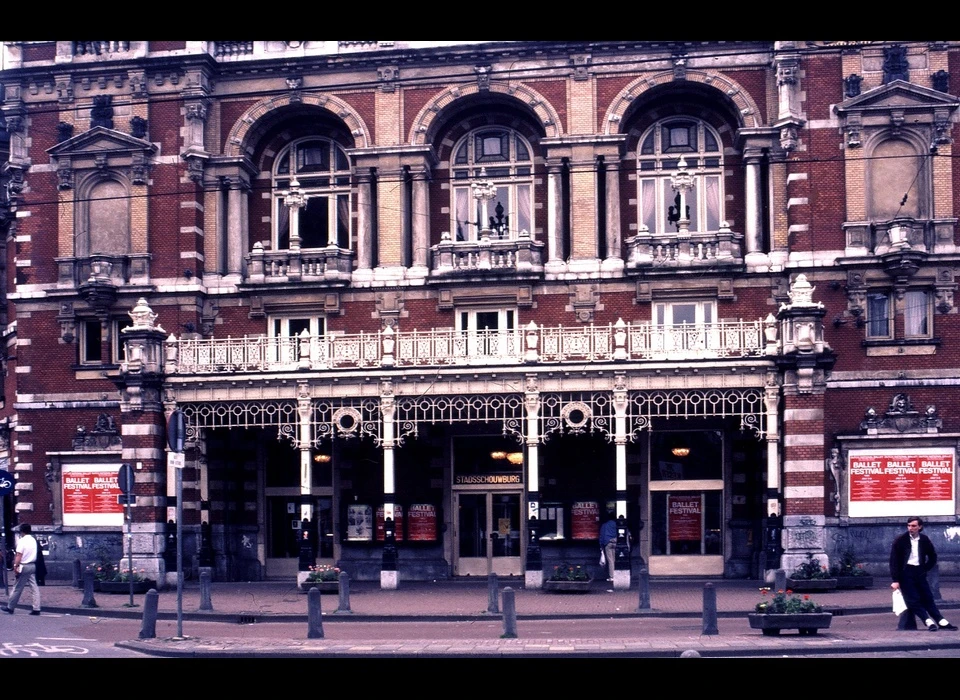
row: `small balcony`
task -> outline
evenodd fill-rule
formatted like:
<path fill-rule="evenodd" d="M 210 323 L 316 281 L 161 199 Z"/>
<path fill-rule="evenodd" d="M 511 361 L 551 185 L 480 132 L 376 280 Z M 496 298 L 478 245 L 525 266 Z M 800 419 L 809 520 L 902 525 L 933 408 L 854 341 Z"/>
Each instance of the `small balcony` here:
<path fill-rule="evenodd" d="M 399 332 L 389 328 L 375 333 L 311 336 L 305 332 L 294 338 L 249 337 L 218 339 L 174 339 L 167 341 L 166 373 L 183 375 L 318 370 L 341 370 L 500 365 L 532 365 L 544 363 L 607 363 L 611 362 L 757 358 L 776 353 L 776 322 L 767 321 L 727 321 L 713 324 L 661 326 L 646 323 L 628 324 L 621 320 L 614 324 L 570 327 L 529 324 L 522 329 L 467 332 L 444 329 Z"/>
<path fill-rule="evenodd" d="M 636 235 L 626 239 L 628 253 L 625 265 L 626 270 L 647 272 L 660 268 L 674 271 L 678 268 L 732 266 L 743 265 L 742 241 L 744 236 L 724 225 L 716 232 L 704 232 L 652 233 L 643 225 Z"/>
<path fill-rule="evenodd" d="M 247 258 L 248 268 L 247 282 L 251 284 L 275 284 L 301 281 L 306 282 L 324 282 L 338 286 L 349 284 L 352 276 L 354 252 L 332 245 L 322 248 L 300 248 L 271 251 L 265 250 L 261 242 L 256 242 Z"/>
<path fill-rule="evenodd" d="M 461 279 L 476 276 L 482 276 L 487 279 L 498 276 L 511 277 L 540 277 L 543 273 L 543 254 L 544 244 L 534 241 L 527 231 L 522 231 L 516 239 L 501 239 L 494 236 L 490 230 L 483 230 L 478 241 L 452 241 L 448 232 L 443 233 L 441 243 L 431 247 L 430 279 Z"/>
<path fill-rule="evenodd" d="M 845 257 L 870 257 L 910 251 L 914 253 L 941 254 L 952 254 L 958 252 L 954 241 L 957 219 L 916 219 L 908 217 L 902 217 L 893 220 L 872 222 L 850 222 L 842 224 L 846 236 Z"/>
<path fill-rule="evenodd" d="M 58 288 L 76 288 L 88 284 L 118 287 L 128 284 L 140 285 L 149 284 L 150 264 L 150 254 L 112 255 L 104 255 L 99 254 L 81 258 L 57 258 L 58 274 Z"/>

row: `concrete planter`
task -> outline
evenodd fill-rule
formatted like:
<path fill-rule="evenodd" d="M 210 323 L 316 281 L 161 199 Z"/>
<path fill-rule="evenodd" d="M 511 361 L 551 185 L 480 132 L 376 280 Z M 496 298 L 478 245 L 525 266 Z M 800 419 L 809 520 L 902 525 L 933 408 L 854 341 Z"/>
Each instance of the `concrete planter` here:
<path fill-rule="evenodd" d="M 589 592 L 592 581 L 591 579 L 581 581 L 559 580 L 548 580 L 544 581 L 542 590 L 550 592 L 567 593 L 582 593 Z"/>
<path fill-rule="evenodd" d="M 115 594 L 130 594 L 130 583 L 121 581 L 99 581 L 95 587 L 99 592 Z M 138 594 L 142 594 L 157 587 L 156 582 L 148 579 L 143 581 L 137 581 L 133 582 L 133 593 Z"/>
<path fill-rule="evenodd" d="M 300 584 L 300 588 L 303 593 L 307 593 L 312 587 L 317 587 L 321 594 L 326 593 L 339 593 L 339 581 L 306 582 L 306 581 Z"/>
<path fill-rule="evenodd" d="M 869 575 L 864 576 L 836 576 L 838 590 L 839 589 L 864 589 L 873 587 L 873 577 Z"/>
<path fill-rule="evenodd" d="M 770 636 L 779 635 L 782 629 L 797 629 L 799 635 L 804 636 L 817 634 L 819 630 L 829 628 L 832 620 L 832 613 L 799 613 L 791 614 L 761 613 L 753 613 L 747 614 L 751 629 L 760 629 L 763 635 Z"/>
<path fill-rule="evenodd" d="M 827 591 L 837 589 L 837 579 L 833 578 L 821 579 L 794 579 L 788 576 L 786 579 L 786 585 L 788 589 L 801 592 L 816 591 Z"/>

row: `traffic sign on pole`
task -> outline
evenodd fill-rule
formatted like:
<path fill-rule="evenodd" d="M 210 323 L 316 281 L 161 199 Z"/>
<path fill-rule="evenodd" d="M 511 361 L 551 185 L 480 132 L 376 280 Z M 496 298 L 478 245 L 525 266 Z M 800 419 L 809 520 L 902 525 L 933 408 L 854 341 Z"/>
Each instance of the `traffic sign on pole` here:
<path fill-rule="evenodd" d="M 184 452 L 186 427 L 185 422 L 185 416 L 180 408 L 173 410 L 167 422 L 167 442 L 170 450 L 176 453 L 180 453 Z"/>
<path fill-rule="evenodd" d="M 132 493 L 135 482 L 135 474 L 132 466 L 128 463 L 123 463 L 118 473 L 118 485 L 121 491 L 124 495 L 128 495 Z"/>
<path fill-rule="evenodd" d="M 132 494 L 121 494 L 117 496 L 118 504 L 123 505 L 136 505 L 137 496 Z"/>
<path fill-rule="evenodd" d="M 185 454 L 181 452 L 168 452 L 168 465 L 173 468 L 182 469 L 185 467 Z"/>

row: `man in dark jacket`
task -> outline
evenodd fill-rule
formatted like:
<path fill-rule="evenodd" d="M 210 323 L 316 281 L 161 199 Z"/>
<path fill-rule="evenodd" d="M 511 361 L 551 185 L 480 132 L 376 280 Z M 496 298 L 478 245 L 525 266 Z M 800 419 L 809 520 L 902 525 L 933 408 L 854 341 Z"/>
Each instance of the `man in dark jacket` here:
<path fill-rule="evenodd" d="M 907 519 L 907 532 L 900 535 L 894 540 L 890 557 L 891 588 L 902 592 L 909 614 L 919 617 L 930 631 L 945 630 L 956 630 L 959 628 L 949 622 L 942 616 L 935 603 L 925 574 L 937 563 L 937 555 L 932 542 L 926 535 L 922 534 L 923 522 L 921 518 L 913 516 Z"/>

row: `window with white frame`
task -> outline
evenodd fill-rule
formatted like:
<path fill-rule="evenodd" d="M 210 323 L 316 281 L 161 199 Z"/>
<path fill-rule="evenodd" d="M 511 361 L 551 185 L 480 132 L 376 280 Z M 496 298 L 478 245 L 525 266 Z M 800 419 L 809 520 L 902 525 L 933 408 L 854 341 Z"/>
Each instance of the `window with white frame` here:
<path fill-rule="evenodd" d="M 294 142 L 279 153 L 274 165 L 272 189 L 273 195 L 274 249 L 289 249 L 291 244 L 292 217 L 297 217 L 300 248 L 320 248 L 334 245 L 342 249 L 352 249 L 351 217 L 350 164 L 346 152 L 332 140 L 314 137 Z M 303 205 L 292 209 L 286 201 L 291 191 L 298 191 L 303 194 Z"/>
<path fill-rule="evenodd" d="M 685 351 L 704 351 L 716 349 L 720 343 L 718 330 L 715 325 L 716 317 L 716 302 L 712 300 L 678 300 L 676 301 L 659 301 L 653 303 L 653 316 L 654 332 L 651 339 L 653 349 L 666 352 Z"/>
<path fill-rule="evenodd" d="M 519 336 L 517 332 L 517 311 L 511 308 L 491 309 L 461 310 L 457 312 L 457 327 L 463 344 L 461 350 L 467 357 L 513 357 L 519 350 Z"/>
<path fill-rule="evenodd" d="M 534 232 L 533 199 L 533 160 L 531 147 L 525 139 L 513 130 L 499 127 L 488 127 L 471 131 L 454 146 L 451 162 L 452 202 L 452 228 L 456 241 L 478 241 L 480 229 L 492 229 L 495 238 L 515 239 L 521 231 Z M 482 180 L 491 181 L 496 191 L 487 206 L 487 219 L 482 221 L 482 207 L 473 195 L 471 184 Z"/>
<path fill-rule="evenodd" d="M 932 337 L 933 295 L 930 290 L 918 289 L 904 291 L 901 302 L 903 321 L 903 339 L 922 339 Z M 866 335 L 868 339 L 883 340 L 894 340 L 896 335 L 895 316 L 899 313 L 897 300 L 894 294 L 886 291 L 868 293 L 867 299 Z"/>
<path fill-rule="evenodd" d="M 98 319 L 82 320 L 78 322 L 78 344 L 79 364 L 84 365 L 103 365 L 118 364 L 124 359 L 123 344 L 121 333 L 122 329 L 129 327 L 133 324 L 130 318 L 108 319 L 105 324 Z"/>
<path fill-rule="evenodd" d="M 687 171 L 693 176 L 694 186 L 686 195 L 690 232 L 713 232 L 719 229 L 723 214 L 722 144 L 716 132 L 704 122 L 689 118 L 672 118 L 657 122 L 641 137 L 638 152 L 638 186 L 639 220 L 652 233 L 663 233 L 674 230 L 675 220 L 679 216 L 677 194 L 671 186 L 671 176 L 677 172 L 680 158 L 685 158 Z"/>
<path fill-rule="evenodd" d="M 320 349 L 318 340 L 326 334 L 325 318 L 321 316 L 274 316 L 269 319 L 268 325 L 271 342 L 271 360 L 279 362 L 296 362 L 300 357 L 299 352 L 301 336 L 305 331 L 309 339 L 311 360 L 316 360 Z"/>

